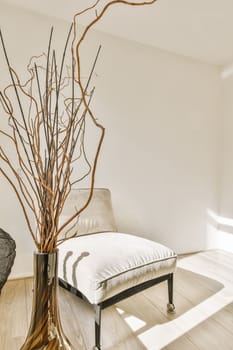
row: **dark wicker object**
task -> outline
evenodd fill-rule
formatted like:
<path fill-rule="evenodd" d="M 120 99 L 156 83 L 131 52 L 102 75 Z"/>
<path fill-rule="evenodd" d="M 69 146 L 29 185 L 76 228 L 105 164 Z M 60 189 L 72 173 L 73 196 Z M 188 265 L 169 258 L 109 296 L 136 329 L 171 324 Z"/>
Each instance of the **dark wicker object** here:
<path fill-rule="evenodd" d="M 7 280 L 8 277 L 11 271 L 11 269 L 13 265 L 16 253 L 16 246 L 15 242 L 9 234 L 0 228 L 0 293 L 3 286 Z"/>

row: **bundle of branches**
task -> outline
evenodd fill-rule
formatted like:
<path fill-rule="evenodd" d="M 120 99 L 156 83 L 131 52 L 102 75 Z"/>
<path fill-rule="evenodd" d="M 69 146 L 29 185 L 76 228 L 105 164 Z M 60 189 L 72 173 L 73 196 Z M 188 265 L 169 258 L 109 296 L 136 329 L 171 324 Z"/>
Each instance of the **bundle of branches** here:
<path fill-rule="evenodd" d="M 67 235 L 60 235 L 80 214 L 88 205 L 92 197 L 94 187 L 96 168 L 105 132 L 104 127 L 98 122 L 90 108 L 90 104 L 94 91 L 89 87 L 100 51 L 100 46 L 96 56 L 91 71 L 85 85 L 81 78 L 81 70 L 80 47 L 88 32 L 101 18 L 110 6 L 118 3 L 135 6 L 152 4 L 157 0 L 136 3 L 120 0 L 110 1 L 99 9 L 101 1 L 97 0 L 93 5 L 75 15 L 67 37 L 61 62 L 58 66 L 56 52 L 52 48 L 53 29 L 51 30 L 47 53 L 40 56 L 33 56 L 27 67 L 29 78 L 25 83 L 21 82 L 19 76 L 10 64 L 2 33 L 0 31 L 0 37 L 10 76 L 11 82 L 0 94 L 0 101 L 8 119 L 7 129 L 0 132 L 7 141 L 3 144 L 14 146 L 14 160 L 10 158 L 8 146 L 0 145 L 1 172 L 15 192 L 23 211 L 29 231 L 39 252 L 53 252 L 59 244 L 71 237 Z M 58 224 L 65 203 L 73 187 L 86 178 L 90 177 L 90 192 L 86 203 L 68 218 L 63 224 Z M 97 147 L 91 162 L 86 152 L 86 125 L 88 119 L 99 131 L 99 137 Z M 89 11 L 94 11 L 94 17 L 78 37 L 77 32 L 77 17 Z M 72 175 L 74 169 L 79 167 L 79 162 L 84 162 L 87 170 L 75 176 Z M 71 69 L 67 71 L 65 63 L 69 51 Z M 36 229 L 34 231 L 30 218 L 32 212 L 36 225 Z"/>

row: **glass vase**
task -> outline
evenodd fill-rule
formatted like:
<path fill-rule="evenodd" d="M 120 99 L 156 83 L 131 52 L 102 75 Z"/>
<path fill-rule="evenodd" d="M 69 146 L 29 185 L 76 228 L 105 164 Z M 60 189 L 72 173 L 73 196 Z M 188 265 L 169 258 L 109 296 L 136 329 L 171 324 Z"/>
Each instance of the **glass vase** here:
<path fill-rule="evenodd" d="M 57 295 L 58 287 L 57 267 L 58 261 L 58 251 L 51 253 L 34 253 L 34 288 L 32 310 L 30 326 L 26 339 L 20 350 L 75 350 L 64 334 L 62 328 L 60 320 Z"/>

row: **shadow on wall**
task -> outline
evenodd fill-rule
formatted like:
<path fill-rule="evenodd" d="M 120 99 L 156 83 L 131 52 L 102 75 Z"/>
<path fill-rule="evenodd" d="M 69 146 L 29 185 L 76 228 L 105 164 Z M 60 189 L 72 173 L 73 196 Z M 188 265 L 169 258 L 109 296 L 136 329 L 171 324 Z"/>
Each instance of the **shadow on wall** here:
<path fill-rule="evenodd" d="M 233 219 L 220 216 L 211 210 L 207 208 L 207 220 L 206 239 L 206 243 L 205 247 L 208 249 L 222 249 L 231 252 L 233 252 Z"/>

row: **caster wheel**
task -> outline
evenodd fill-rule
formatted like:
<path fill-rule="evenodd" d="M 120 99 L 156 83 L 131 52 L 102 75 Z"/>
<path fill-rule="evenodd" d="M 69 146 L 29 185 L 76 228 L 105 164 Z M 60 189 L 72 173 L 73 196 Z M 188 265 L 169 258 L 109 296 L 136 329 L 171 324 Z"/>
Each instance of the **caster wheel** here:
<path fill-rule="evenodd" d="M 175 313 L 175 306 L 172 302 L 172 304 L 168 303 L 167 306 L 167 312 L 173 314 Z"/>
<path fill-rule="evenodd" d="M 93 349 L 94 350 L 102 350 L 98 347 L 94 346 Z"/>

